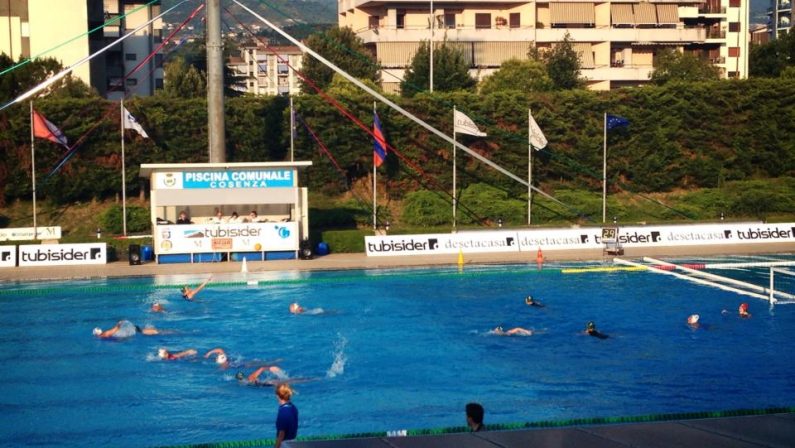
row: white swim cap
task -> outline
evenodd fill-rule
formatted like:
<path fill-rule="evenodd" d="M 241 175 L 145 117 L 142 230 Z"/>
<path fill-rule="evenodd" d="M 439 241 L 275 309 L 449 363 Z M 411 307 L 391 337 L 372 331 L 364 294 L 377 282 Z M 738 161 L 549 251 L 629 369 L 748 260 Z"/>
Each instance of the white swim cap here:
<path fill-rule="evenodd" d="M 99 336 L 102 332 L 101 328 L 97 327 L 95 329 L 94 327 L 92 334 L 95 336 Z"/>
<path fill-rule="evenodd" d="M 690 324 L 695 324 L 699 322 L 700 317 L 698 314 L 694 314 L 690 316 L 689 316 L 687 321 L 689 325 Z"/>
<path fill-rule="evenodd" d="M 216 363 L 221 364 L 222 364 L 227 362 L 227 357 L 224 353 L 220 354 L 216 357 Z"/>
<path fill-rule="evenodd" d="M 167 353 L 166 349 L 162 348 L 161 347 L 158 351 L 158 357 L 161 358 L 165 358 L 167 357 Z"/>

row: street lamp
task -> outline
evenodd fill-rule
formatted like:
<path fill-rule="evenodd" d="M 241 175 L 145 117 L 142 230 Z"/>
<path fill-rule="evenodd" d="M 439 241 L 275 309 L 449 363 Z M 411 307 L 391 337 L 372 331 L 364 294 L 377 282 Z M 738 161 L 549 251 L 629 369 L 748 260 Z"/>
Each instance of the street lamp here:
<path fill-rule="evenodd" d="M 723 221 L 724 219 L 724 214 L 722 211 L 720 214 L 720 220 Z"/>
<path fill-rule="evenodd" d="M 616 225 L 617 225 L 617 216 L 614 216 L 613 219 L 613 224 Z"/>
<path fill-rule="evenodd" d="M 388 232 L 390 228 L 390 222 L 387 220 L 385 223 L 385 231 Z"/>
<path fill-rule="evenodd" d="M 497 224 L 499 228 L 502 228 L 503 226 L 503 220 L 501 217 L 497 219 Z"/>

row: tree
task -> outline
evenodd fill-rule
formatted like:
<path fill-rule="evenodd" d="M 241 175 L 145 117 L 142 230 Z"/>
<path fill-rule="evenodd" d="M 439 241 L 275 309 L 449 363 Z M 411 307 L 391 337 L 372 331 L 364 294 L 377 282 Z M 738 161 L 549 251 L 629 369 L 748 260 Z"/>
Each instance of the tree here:
<path fill-rule="evenodd" d="M 182 57 L 177 57 L 164 66 L 164 85 L 163 94 L 167 96 L 185 98 L 195 98 L 206 97 L 206 79 L 204 73 L 199 71 L 196 67 L 192 65 L 188 66 Z"/>
<path fill-rule="evenodd" d="M 774 40 L 762 45 L 753 45 L 750 52 L 749 61 L 750 75 L 754 77 L 778 77 L 786 67 L 795 66 L 795 34 L 790 30 L 781 34 Z"/>
<path fill-rule="evenodd" d="M 657 64 L 651 76 L 651 81 L 658 85 L 662 85 L 670 81 L 681 81 L 692 82 L 718 80 L 720 74 L 719 69 L 707 61 L 698 57 L 691 53 L 683 53 L 676 50 L 668 48 L 661 51 L 657 54 Z"/>
<path fill-rule="evenodd" d="M 64 67 L 53 57 L 33 60 L 10 71 L 0 77 L 0 94 L 4 98 L 11 99 L 23 93 L 61 71 Z M 81 80 L 69 74 L 49 87 L 47 91 L 55 96 L 66 97 L 83 98 L 97 95 L 95 91 Z M 4 70 L 16 64 L 10 57 L 2 53 L 0 57 L 0 70 Z"/>
<path fill-rule="evenodd" d="M 517 59 L 511 59 L 504 62 L 498 71 L 485 79 L 480 84 L 480 92 L 483 94 L 488 94 L 500 91 L 505 91 L 516 90 L 524 92 L 538 92 L 549 91 L 553 89 L 553 85 L 552 81 L 548 75 L 546 67 L 541 61 L 534 59 L 521 60 Z"/>
<path fill-rule="evenodd" d="M 553 46 L 551 50 L 544 53 L 544 62 L 546 63 L 548 75 L 556 89 L 563 90 L 573 89 L 583 87 L 584 82 L 580 77 L 581 64 L 578 53 L 574 50 L 571 37 L 567 31 L 563 42 Z"/>
<path fill-rule="evenodd" d="M 444 42 L 434 52 L 434 91 L 450 91 L 471 89 L 476 85 L 476 81 L 469 75 L 467 63 L 462 52 Z M 401 84 L 401 94 L 405 97 L 414 96 L 417 92 L 429 89 L 430 81 L 430 48 L 427 42 L 422 42 L 414 56 Z"/>
<path fill-rule="evenodd" d="M 378 66 L 370 52 L 366 48 L 364 42 L 349 27 L 339 28 L 335 27 L 325 31 L 312 34 L 306 41 L 307 46 L 349 74 L 357 78 L 376 81 Z M 325 89 L 331 82 L 334 71 L 329 68 L 309 54 L 305 54 L 302 63 L 302 73 L 314 84 L 321 89 Z M 306 93 L 316 93 L 313 88 L 302 80 L 302 91 Z"/>

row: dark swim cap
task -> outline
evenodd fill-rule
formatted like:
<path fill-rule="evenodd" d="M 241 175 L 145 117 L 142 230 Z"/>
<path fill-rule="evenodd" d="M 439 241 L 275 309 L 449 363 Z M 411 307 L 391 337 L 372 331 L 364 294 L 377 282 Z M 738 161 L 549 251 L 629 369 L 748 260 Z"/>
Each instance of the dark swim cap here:
<path fill-rule="evenodd" d="M 587 330 L 591 330 L 595 329 L 595 323 L 593 321 L 589 321 L 586 326 Z"/>
<path fill-rule="evenodd" d="M 244 378 L 244 374 L 241 372 L 237 372 L 235 376 L 236 379 L 239 380 L 243 380 Z"/>

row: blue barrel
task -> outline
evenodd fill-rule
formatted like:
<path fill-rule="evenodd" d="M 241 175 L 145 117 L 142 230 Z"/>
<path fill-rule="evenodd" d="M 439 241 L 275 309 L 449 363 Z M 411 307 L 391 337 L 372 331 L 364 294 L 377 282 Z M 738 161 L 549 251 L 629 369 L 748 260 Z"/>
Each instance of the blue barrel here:
<path fill-rule="evenodd" d="M 152 246 L 148 245 L 143 245 L 141 248 L 141 255 L 142 261 L 151 261 L 154 259 Z"/>
<path fill-rule="evenodd" d="M 327 255 L 331 252 L 330 251 L 328 244 L 325 242 L 320 242 L 317 244 L 316 251 L 316 255 L 321 256 Z"/>

